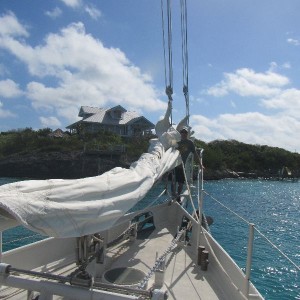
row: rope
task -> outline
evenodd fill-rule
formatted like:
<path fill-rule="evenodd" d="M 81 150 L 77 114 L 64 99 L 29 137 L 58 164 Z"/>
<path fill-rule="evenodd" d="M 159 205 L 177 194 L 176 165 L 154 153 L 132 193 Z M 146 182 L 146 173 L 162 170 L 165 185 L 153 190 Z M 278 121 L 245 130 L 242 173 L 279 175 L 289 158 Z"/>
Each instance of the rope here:
<path fill-rule="evenodd" d="M 161 0 L 161 4 L 162 24 L 163 40 L 164 62 L 164 69 L 165 79 L 166 93 L 169 99 L 169 101 L 172 101 L 173 87 L 173 77 L 172 58 L 172 19 L 171 4 L 171 0 L 167 0 L 167 27 L 168 41 L 166 42 L 165 26 L 165 22 L 164 9 L 163 0 Z M 167 67 L 166 50 L 166 45 L 167 43 L 168 51 L 168 65 Z M 168 73 L 167 71 L 168 68 Z"/>
<path fill-rule="evenodd" d="M 266 239 L 266 241 L 270 243 L 276 250 L 280 252 L 280 254 L 286 258 L 291 264 L 295 266 L 298 271 L 300 270 L 300 267 L 293 262 L 285 253 L 281 250 L 269 239 L 261 232 L 255 227 L 254 228 L 262 237 Z"/>
<path fill-rule="evenodd" d="M 163 189 L 163 191 L 149 204 L 142 210 L 140 211 L 142 212 L 146 210 L 150 207 L 161 197 L 167 192 L 167 189 Z"/>
<path fill-rule="evenodd" d="M 300 267 L 295 263 L 281 250 L 269 239 L 260 231 L 254 226 L 254 228 L 257 232 L 259 234 L 275 249 L 284 257 L 299 271 L 300 269 Z M 203 192 L 210 197 L 224 208 L 231 212 L 232 213 L 248 225 L 252 224 L 251 223 L 241 216 L 223 204 L 214 197 L 205 191 Z"/>
<path fill-rule="evenodd" d="M 169 103 L 173 101 L 172 94 L 173 96 L 173 77 L 172 56 L 172 19 L 171 4 L 171 0 L 167 0 L 167 26 L 168 38 L 168 42 L 166 43 L 165 24 L 164 8 L 163 1 L 164 0 L 161 0 L 161 5 L 162 23 L 163 41 L 164 63 L 165 87 L 166 86 L 165 90 L 166 94 L 168 97 Z M 167 44 L 168 48 L 168 65 L 167 67 L 166 50 L 166 44 Z M 172 112 L 170 118 L 171 125 L 172 123 Z M 168 73 L 167 71 L 168 68 Z"/>
<path fill-rule="evenodd" d="M 167 80 L 167 71 L 166 58 L 165 35 L 165 30 L 164 26 L 165 22 L 164 13 L 163 4 L 163 0 L 161 0 L 161 9 L 162 21 L 162 25 L 163 41 L 163 52 L 164 56 L 163 54 L 164 60 L 164 72 L 165 82 L 165 86 L 167 86 L 168 85 Z"/>
<path fill-rule="evenodd" d="M 168 86 L 172 91 L 173 92 L 173 78 L 172 59 L 172 19 L 171 4 L 171 0 L 167 0 L 167 4 L 168 22 L 168 41 L 169 67 L 169 86 Z"/>
<path fill-rule="evenodd" d="M 195 218 L 199 223 L 199 217 L 196 212 L 196 208 L 195 208 L 191 194 L 191 192 L 189 184 L 187 178 L 184 164 L 182 162 L 182 166 L 185 180 L 187 189 L 188 190 L 188 194 L 192 205 L 195 216 Z"/>
<path fill-rule="evenodd" d="M 188 118 L 189 114 L 189 93 L 188 66 L 188 50 L 187 46 L 188 42 L 187 27 L 187 7 L 186 0 L 182 0 L 180 1 L 181 7 L 181 26 L 182 46 L 182 54 L 183 74 L 183 92 L 185 97 L 186 107 L 186 115 Z M 188 124 L 189 120 L 187 119 Z"/>
<path fill-rule="evenodd" d="M 247 224 L 250 225 L 250 222 L 246 220 L 246 219 L 239 215 L 235 212 L 223 204 L 211 195 L 205 191 L 204 192 L 205 194 L 209 196 L 215 201 L 223 207 L 232 213 Z"/>

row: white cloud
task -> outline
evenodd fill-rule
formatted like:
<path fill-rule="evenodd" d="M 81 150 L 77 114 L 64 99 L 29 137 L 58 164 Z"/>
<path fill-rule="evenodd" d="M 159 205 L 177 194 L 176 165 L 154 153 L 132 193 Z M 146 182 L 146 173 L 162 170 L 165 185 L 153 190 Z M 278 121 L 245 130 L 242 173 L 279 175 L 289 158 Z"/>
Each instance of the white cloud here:
<path fill-rule="evenodd" d="M 99 10 L 95 7 L 91 5 L 87 5 L 86 7 L 85 5 L 85 11 L 89 14 L 92 19 L 97 20 L 100 16 L 101 18 L 101 11 Z"/>
<path fill-rule="evenodd" d="M 264 144 L 284 148 L 293 151 L 296 149 L 300 152 L 300 143 L 298 137 L 298 133 L 300 129 L 300 90 L 293 88 L 287 88 L 290 82 L 288 78 L 274 71 L 279 67 L 274 61 L 270 65 L 270 70 L 264 73 L 257 73 L 250 69 L 240 69 L 233 73 L 225 73 L 223 81 L 209 89 L 208 94 L 215 96 L 223 96 L 233 92 L 239 96 L 235 101 L 244 101 L 239 97 L 252 97 L 258 100 L 261 105 L 266 109 L 275 111 L 275 114 L 269 115 L 258 112 L 250 112 L 235 114 L 222 114 L 210 120 L 202 116 L 197 115 L 192 117 L 194 130 L 199 134 L 198 138 L 208 141 L 219 139 L 233 139 L 247 143 L 254 144 Z"/>
<path fill-rule="evenodd" d="M 0 117 L 1 119 L 6 118 L 15 117 L 16 115 L 8 110 L 3 109 L 2 106 L 3 108 L 3 104 L 0 100 Z"/>
<path fill-rule="evenodd" d="M 208 94 L 219 97 L 224 96 L 230 93 L 235 93 L 243 97 L 247 96 L 250 97 L 256 97 L 260 102 L 262 106 L 268 109 L 277 110 L 282 113 L 285 113 L 291 116 L 298 117 L 300 114 L 300 90 L 293 88 L 287 88 L 286 86 L 290 83 L 288 78 L 275 72 L 278 67 L 277 63 L 273 62 L 270 65 L 270 70 L 264 73 L 256 73 L 250 69 L 240 69 L 233 73 L 225 73 L 224 75 L 225 79 L 208 90 Z M 289 65 L 285 65 L 285 67 L 289 67 Z"/>
<path fill-rule="evenodd" d="M 101 11 L 91 4 L 87 5 L 84 5 L 84 2 L 81 0 L 61 0 L 65 5 L 74 9 L 83 9 L 92 19 L 97 20 L 102 15 Z"/>
<path fill-rule="evenodd" d="M 14 37 L 21 36 L 28 37 L 29 35 L 25 26 L 21 25 L 17 19 L 13 12 L 9 12 L 6 14 L 0 15 L 0 43 L 1 41 L 1 36 L 7 36 Z"/>
<path fill-rule="evenodd" d="M 288 43 L 293 45 L 298 46 L 300 45 L 300 41 L 296 39 L 290 38 L 288 38 L 287 41 Z"/>
<path fill-rule="evenodd" d="M 82 5 L 82 1 L 80 0 L 61 0 L 65 5 L 72 8 L 76 8 L 81 6 Z"/>
<path fill-rule="evenodd" d="M 28 82 L 27 87 L 27 96 L 36 109 L 44 108 L 53 109 L 60 115 L 67 115 L 69 119 L 75 120 L 80 106 L 85 105 L 103 107 L 120 104 L 126 107 L 132 107 L 149 111 L 156 111 L 165 109 L 165 103 L 158 99 L 158 92 L 154 88 L 151 78 L 147 75 L 142 73 L 140 69 L 132 64 L 121 50 L 116 48 L 106 48 L 101 42 L 85 32 L 85 26 L 81 23 L 74 23 L 62 29 L 59 33 L 48 34 L 43 44 L 32 47 L 30 45 L 12 38 L 9 34 L 3 37 L 0 46 L 15 56 L 26 65 L 30 74 L 36 77 L 34 81 Z M 51 86 L 44 83 L 44 77 L 57 83 Z M 66 110 L 77 111 L 73 116 L 66 114 Z"/>
<path fill-rule="evenodd" d="M 291 66 L 290 62 L 286 62 L 281 65 L 279 65 L 275 62 L 271 62 L 270 65 L 269 71 L 271 72 L 275 72 L 279 70 L 277 69 L 290 69 L 291 67 Z"/>
<path fill-rule="evenodd" d="M 55 7 L 54 9 L 50 11 L 46 11 L 45 14 L 45 15 L 51 17 L 49 18 L 55 19 L 62 15 L 62 11 L 59 7 Z"/>
<path fill-rule="evenodd" d="M 79 9 L 86 12 L 92 19 L 97 20 L 102 14 L 100 10 L 96 8 L 96 6 L 91 4 L 87 5 L 84 5 L 84 2 L 81 0 L 61 0 L 65 5 L 74 9 Z"/>
<path fill-rule="evenodd" d="M 277 94 L 280 92 L 280 88 L 288 84 L 290 80 L 286 77 L 277 73 L 270 71 L 263 73 L 257 73 L 251 69 L 243 68 L 244 69 L 239 69 L 234 73 L 225 73 L 224 76 L 226 78 L 219 83 L 212 87 L 207 90 L 207 94 L 218 97 L 224 96 L 231 92 L 232 92 L 244 97 L 249 96 L 256 96 L 269 97 Z M 274 68 L 274 64 L 270 67 Z"/>
<path fill-rule="evenodd" d="M 274 97 L 262 100 L 262 104 L 266 107 L 270 109 L 275 109 L 280 110 L 286 114 L 294 117 L 299 118 L 300 114 L 300 90 L 293 88 L 289 89 L 287 89 L 282 91 L 277 95 Z"/>
<path fill-rule="evenodd" d="M 56 117 L 52 116 L 50 117 L 39 117 L 39 119 L 43 127 L 57 127 L 61 126 L 61 123 Z"/>
<path fill-rule="evenodd" d="M 290 69 L 291 67 L 291 63 L 289 62 L 285 62 L 282 66 L 282 68 L 286 69 Z"/>
<path fill-rule="evenodd" d="M 4 80 L 0 81 L 0 96 L 6 98 L 12 98 L 17 97 L 23 94 L 23 93 L 19 88 L 18 84 L 17 84 L 13 81 L 10 79 L 6 79 L 8 80 Z"/>
<path fill-rule="evenodd" d="M 209 142 L 218 139 L 232 139 L 251 144 L 268 145 L 272 146 L 300 152 L 299 134 L 300 128 L 300 122 L 298 119 L 288 116 L 280 114 L 272 116 L 268 116 L 257 112 L 248 112 L 250 113 L 236 114 L 224 114 L 212 119 L 210 119 L 200 115 L 195 115 L 191 117 L 191 124 L 196 134 L 196 138 Z"/>

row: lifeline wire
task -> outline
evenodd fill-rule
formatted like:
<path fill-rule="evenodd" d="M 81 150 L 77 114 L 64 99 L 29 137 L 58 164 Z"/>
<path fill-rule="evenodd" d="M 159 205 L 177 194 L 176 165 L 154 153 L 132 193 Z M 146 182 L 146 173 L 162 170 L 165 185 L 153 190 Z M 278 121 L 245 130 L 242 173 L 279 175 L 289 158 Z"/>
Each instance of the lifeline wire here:
<path fill-rule="evenodd" d="M 282 251 L 269 239 L 254 226 L 254 228 L 263 238 L 267 240 L 268 243 L 278 251 L 283 256 L 294 266 L 295 266 L 298 271 L 300 270 L 299 266 L 295 263 Z M 232 213 L 243 221 L 247 224 L 250 225 L 251 223 L 245 219 L 229 208 L 223 204 L 211 195 L 205 191 L 204 192 L 205 194 L 209 196 L 215 201 L 223 207 Z"/>

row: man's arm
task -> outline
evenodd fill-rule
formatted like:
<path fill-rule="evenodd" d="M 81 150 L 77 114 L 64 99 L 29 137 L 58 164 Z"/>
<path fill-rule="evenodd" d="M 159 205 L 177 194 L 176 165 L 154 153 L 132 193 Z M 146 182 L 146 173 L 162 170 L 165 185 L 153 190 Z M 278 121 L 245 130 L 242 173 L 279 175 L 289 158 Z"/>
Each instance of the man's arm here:
<path fill-rule="evenodd" d="M 196 150 L 195 144 L 192 142 L 193 144 L 193 151 L 192 151 L 194 155 L 195 162 L 198 163 L 201 168 L 204 168 L 202 161 L 202 157 L 201 159 L 197 151 Z"/>

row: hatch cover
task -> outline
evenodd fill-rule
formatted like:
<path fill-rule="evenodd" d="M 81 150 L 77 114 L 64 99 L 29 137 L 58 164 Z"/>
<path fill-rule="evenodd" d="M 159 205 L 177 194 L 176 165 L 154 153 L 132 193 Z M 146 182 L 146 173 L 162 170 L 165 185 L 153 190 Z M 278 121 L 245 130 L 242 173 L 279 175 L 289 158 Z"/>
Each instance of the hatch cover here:
<path fill-rule="evenodd" d="M 105 272 L 104 276 L 105 280 L 111 283 L 121 285 L 133 285 L 139 283 L 145 277 L 145 273 L 139 270 L 134 268 L 124 267 L 119 267 L 121 268 L 117 268 L 111 269 Z"/>

